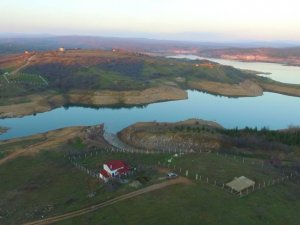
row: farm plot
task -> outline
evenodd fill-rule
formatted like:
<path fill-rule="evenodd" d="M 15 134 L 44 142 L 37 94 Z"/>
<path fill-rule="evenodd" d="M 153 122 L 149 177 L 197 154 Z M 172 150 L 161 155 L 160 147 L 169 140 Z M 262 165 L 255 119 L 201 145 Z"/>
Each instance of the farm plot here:
<path fill-rule="evenodd" d="M 9 81 L 9 83 L 16 84 L 27 84 L 35 86 L 47 86 L 48 84 L 47 80 L 40 75 L 32 74 L 19 73 L 15 74 L 7 76 L 7 78 Z"/>

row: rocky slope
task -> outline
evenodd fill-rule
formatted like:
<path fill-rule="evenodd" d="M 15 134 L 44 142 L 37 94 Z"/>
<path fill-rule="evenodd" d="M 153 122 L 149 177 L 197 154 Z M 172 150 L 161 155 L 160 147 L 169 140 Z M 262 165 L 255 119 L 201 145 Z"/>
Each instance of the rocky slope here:
<path fill-rule="evenodd" d="M 203 131 L 201 135 L 194 133 L 195 134 L 180 132 L 179 133 L 177 129 L 181 127 L 202 128 L 204 127 L 208 129 L 213 128 L 223 129 L 219 124 L 212 122 L 194 119 L 189 120 L 175 123 L 158 123 L 154 122 L 144 123 L 137 123 L 125 129 L 118 133 L 120 139 L 127 144 L 138 148 L 161 151 L 169 151 L 173 152 L 178 151 L 186 152 L 187 151 L 192 152 L 196 152 L 212 150 L 218 150 L 220 147 L 220 136 L 216 134 L 208 132 Z"/>

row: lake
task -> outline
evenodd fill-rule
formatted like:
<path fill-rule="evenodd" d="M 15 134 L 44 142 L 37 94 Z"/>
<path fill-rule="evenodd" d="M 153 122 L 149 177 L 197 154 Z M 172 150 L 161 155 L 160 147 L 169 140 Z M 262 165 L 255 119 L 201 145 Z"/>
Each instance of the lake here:
<path fill-rule="evenodd" d="M 237 127 L 242 128 L 246 126 L 260 128 L 265 126 L 271 129 L 281 129 L 286 128 L 290 125 L 300 125 L 300 98 L 265 92 L 263 96 L 255 97 L 231 98 L 217 96 L 196 91 L 188 91 L 189 98 L 185 100 L 166 102 L 154 103 L 144 107 L 122 108 L 117 109 L 109 108 L 100 108 L 100 109 L 81 107 L 58 108 L 51 111 L 34 115 L 17 118 L 0 119 L 0 126 L 9 127 L 10 129 L 7 133 L 0 135 L 0 140 L 26 136 L 64 127 L 83 125 L 92 125 L 104 123 L 106 128 L 110 132 L 116 132 L 136 122 L 145 121 L 159 121 L 172 122 L 194 118 L 214 121 L 219 123 L 226 128 L 233 128 Z M 278 64 L 267 64 L 269 67 L 263 71 L 261 66 L 266 63 L 253 63 L 257 66 L 241 69 L 249 69 L 262 71 L 277 74 L 279 67 L 284 67 L 288 71 L 293 70 L 288 66 L 283 66 Z M 286 81 L 296 83 L 300 81 L 295 78 L 291 79 L 289 76 L 290 72 L 284 73 L 283 71 L 281 77 L 289 77 Z M 290 73 L 300 75 L 296 67 L 295 73 Z M 239 65 L 240 62 L 232 61 Z M 274 70 L 272 70 L 272 65 L 274 65 Z"/>
<path fill-rule="evenodd" d="M 299 84 L 300 84 L 300 67 L 294 66 L 287 66 L 280 64 L 272 63 L 250 62 L 246 62 L 230 60 L 223 59 L 209 58 L 205 58 L 193 55 L 178 55 L 174 56 L 169 56 L 172 58 L 184 58 L 193 60 L 198 59 L 205 59 L 225 65 L 227 65 L 242 69 L 251 70 L 257 71 L 265 73 L 271 73 L 270 75 L 262 74 L 259 75 L 263 76 L 268 77 L 274 80 L 279 81 L 284 83 Z"/>

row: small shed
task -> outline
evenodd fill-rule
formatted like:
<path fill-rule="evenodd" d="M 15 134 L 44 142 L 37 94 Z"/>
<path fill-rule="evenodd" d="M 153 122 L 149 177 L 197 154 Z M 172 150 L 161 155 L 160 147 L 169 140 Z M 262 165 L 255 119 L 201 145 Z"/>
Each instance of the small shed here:
<path fill-rule="evenodd" d="M 246 188 L 254 187 L 255 183 L 255 182 L 244 176 L 240 176 L 242 177 L 234 178 L 234 180 L 226 184 L 226 186 L 233 190 L 237 192 L 243 192 L 241 191 L 248 189 Z"/>

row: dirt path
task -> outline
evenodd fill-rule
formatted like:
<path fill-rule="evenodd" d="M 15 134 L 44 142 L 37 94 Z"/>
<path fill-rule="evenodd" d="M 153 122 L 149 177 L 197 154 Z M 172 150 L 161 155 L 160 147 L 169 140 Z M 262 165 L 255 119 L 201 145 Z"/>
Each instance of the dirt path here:
<path fill-rule="evenodd" d="M 58 216 L 51 217 L 46 219 L 36 221 L 23 224 L 24 225 L 40 225 L 53 224 L 53 223 L 80 216 L 89 213 L 93 212 L 97 210 L 116 203 L 122 201 L 133 198 L 140 195 L 151 192 L 168 187 L 169 186 L 177 184 L 188 184 L 192 182 L 187 179 L 188 178 L 179 177 L 176 179 L 167 181 L 159 184 L 155 184 L 151 186 L 142 189 L 126 194 L 120 196 L 105 202 L 94 205 L 83 209 L 68 213 Z"/>
<path fill-rule="evenodd" d="M 132 146 L 126 144 L 121 140 L 120 140 L 116 134 L 105 132 L 103 136 L 106 141 L 111 145 L 119 149 L 121 149 L 130 152 L 134 151 L 136 152 L 143 151 L 140 149 L 138 149 Z"/>
<path fill-rule="evenodd" d="M 56 147 L 59 144 L 67 142 L 70 139 L 77 137 L 83 129 L 82 127 L 72 127 L 70 128 L 66 128 L 48 132 L 44 134 L 40 134 L 32 137 L 42 137 L 45 139 L 44 140 L 34 144 L 28 146 L 22 149 L 19 149 L 13 152 L 7 156 L 0 160 L 0 165 L 1 165 L 22 155 L 34 154 L 44 149 Z M 17 142 L 20 139 L 16 139 Z M 13 139 L 12 142 L 14 141 Z"/>
<path fill-rule="evenodd" d="M 13 71 L 10 73 L 13 75 L 17 73 L 24 68 L 28 66 L 35 57 L 35 55 L 33 55 L 27 59 L 25 64 L 24 64 Z"/>

